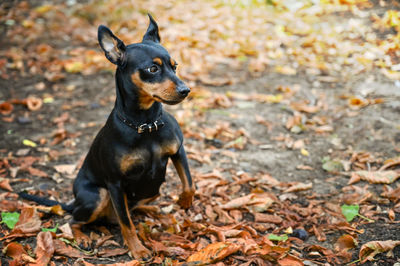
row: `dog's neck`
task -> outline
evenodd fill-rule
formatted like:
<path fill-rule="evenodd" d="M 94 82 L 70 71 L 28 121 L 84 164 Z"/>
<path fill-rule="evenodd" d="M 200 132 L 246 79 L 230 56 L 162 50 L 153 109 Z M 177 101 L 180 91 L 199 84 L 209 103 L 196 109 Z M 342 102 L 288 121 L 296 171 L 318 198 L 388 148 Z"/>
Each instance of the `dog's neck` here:
<path fill-rule="evenodd" d="M 120 114 L 126 119 L 130 121 L 138 124 L 143 123 L 152 123 L 160 117 L 162 113 L 162 104 L 158 102 L 154 102 L 149 109 L 144 109 L 140 108 L 138 90 L 139 90 L 131 81 L 126 79 L 119 69 L 117 69 L 115 77 L 116 79 L 116 100 L 114 108 Z"/>

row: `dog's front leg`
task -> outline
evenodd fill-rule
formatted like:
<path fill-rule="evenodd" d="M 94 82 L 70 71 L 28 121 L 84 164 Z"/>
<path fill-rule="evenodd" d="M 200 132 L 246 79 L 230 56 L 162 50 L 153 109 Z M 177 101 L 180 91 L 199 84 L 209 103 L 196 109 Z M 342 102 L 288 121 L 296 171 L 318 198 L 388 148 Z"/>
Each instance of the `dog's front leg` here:
<path fill-rule="evenodd" d="M 130 251 L 132 256 L 136 259 L 140 259 L 147 258 L 151 256 L 151 252 L 145 247 L 143 245 L 137 236 L 136 229 L 131 219 L 129 212 L 128 204 L 126 195 L 123 190 L 119 181 L 115 184 L 109 184 L 108 189 L 114 210 L 117 215 L 118 220 L 121 228 L 121 232 L 125 242 L 128 247 Z"/>
<path fill-rule="evenodd" d="M 182 192 L 179 198 L 178 203 L 181 207 L 186 209 L 190 207 L 192 204 L 195 192 L 195 186 L 190 174 L 189 168 L 185 151 L 182 144 L 177 153 L 171 157 L 171 158 L 179 176 L 182 183 Z"/>

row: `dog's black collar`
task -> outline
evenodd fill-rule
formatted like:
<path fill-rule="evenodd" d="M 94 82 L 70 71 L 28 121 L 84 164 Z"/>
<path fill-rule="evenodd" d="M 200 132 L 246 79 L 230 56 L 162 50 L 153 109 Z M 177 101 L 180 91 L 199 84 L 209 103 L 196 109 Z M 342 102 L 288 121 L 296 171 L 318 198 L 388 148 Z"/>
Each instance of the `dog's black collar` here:
<path fill-rule="evenodd" d="M 125 124 L 130 127 L 134 129 L 140 134 L 148 132 L 149 133 L 156 131 L 162 128 L 165 124 L 164 122 L 160 120 L 160 119 L 162 115 L 162 111 L 160 114 L 158 118 L 154 122 L 150 123 L 145 123 L 138 125 L 134 123 L 133 123 L 122 116 L 122 115 L 117 109 L 116 113 L 119 119 Z"/>

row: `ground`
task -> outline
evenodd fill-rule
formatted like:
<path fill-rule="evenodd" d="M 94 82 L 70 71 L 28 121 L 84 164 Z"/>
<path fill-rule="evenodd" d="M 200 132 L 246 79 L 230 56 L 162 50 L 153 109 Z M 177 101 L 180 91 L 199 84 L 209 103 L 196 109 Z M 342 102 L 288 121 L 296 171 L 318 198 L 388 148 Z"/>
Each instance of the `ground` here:
<path fill-rule="evenodd" d="M 161 207 L 161 212 L 155 215 L 135 213 L 133 217 L 144 243 L 154 251 L 153 264 L 177 264 L 193 260 L 214 263 L 260 265 L 320 265 L 326 263 L 337 265 L 352 262 L 356 265 L 367 257 L 364 244 L 374 241 L 400 240 L 398 224 L 400 210 L 398 189 L 400 140 L 400 90 L 397 34 L 398 27 L 380 29 L 388 10 L 399 10 L 399 4 L 394 1 L 325 1 L 329 4 L 309 5 L 301 15 L 290 9 L 295 5 L 281 6 L 274 1 L 267 1 L 278 14 L 276 19 L 268 25 L 277 32 L 265 37 L 271 49 L 252 54 L 260 44 L 256 44 L 246 52 L 230 57 L 216 48 L 216 54 L 196 56 L 203 47 L 190 48 L 194 58 L 174 50 L 173 42 L 185 42 L 188 38 L 178 37 L 161 22 L 161 36 L 167 36 L 163 44 L 184 62 L 179 66 L 183 79 L 193 88 L 190 97 L 180 105 L 165 107 L 180 123 L 185 136 L 185 146 L 197 190 L 193 207 L 184 212 L 176 203 L 181 185 L 171 163 L 167 172 L 167 180 L 161 189 L 161 196 L 154 204 Z M 24 190 L 66 202 L 73 198 L 71 190 L 73 179 L 93 139 L 106 120 L 115 100 L 114 70 L 96 46 L 94 15 L 104 14 L 108 6 L 103 3 L 95 13 L 91 3 L 83 4 L 80 11 L 71 6 L 61 15 L 59 2 L 45 7 L 35 2 L 9 2 L 2 4 L 1 72 L 0 87 L 1 110 L 0 169 L 2 211 L 22 211 L 22 202 L 14 193 Z M 57 264 L 78 262 L 78 256 L 91 263 L 111 263 L 132 261 L 124 248 L 118 227 L 107 224 L 94 224 L 84 229 L 96 243 L 108 236 L 115 242 L 99 245 L 89 251 L 56 248 L 48 259 Z M 37 233 L 7 238 L 12 233 L 6 225 L 1 224 L 2 249 L 14 242 L 22 243 L 30 257 L 42 258 L 36 248 L 40 241 Z M 392 258 L 380 250 L 374 261 L 362 265 L 392 265 L 400 260 L 400 250 L 396 243 L 385 251 L 393 250 Z M 71 217 L 67 214 L 60 215 L 44 213 L 40 210 L 40 228 L 66 224 Z M 340 208 L 344 204 L 359 206 L 361 215 L 347 222 Z M 83 33 L 72 30 L 61 31 L 57 15 L 71 18 L 71 27 L 82 26 Z M 198 255 L 201 250 L 208 250 L 213 242 L 228 256 Z M 287 237 L 295 229 L 308 232 L 306 238 L 291 237 L 287 240 L 274 241 L 272 236 Z M 147 24 L 144 13 L 138 7 L 136 23 L 143 22 L 141 33 Z M 40 23 L 40 19 L 54 22 L 44 30 L 28 23 Z M 3 264 L 10 263 L 12 256 L 5 250 L 0 258 Z M 43 104 L 36 108 L 25 101 L 34 96 Z M 201 36 L 205 26 L 194 23 L 184 27 L 197 27 L 196 36 Z M 306 25 L 321 25 L 320 33 L 310 33 Z M 42 38 L 33 37 L 26 32 L 29 28 L 40 31 Z M 277 18 L 281 15 L 286 29 L 281 31 Z M 168 7 L 164 6 L 165 14 L 158 13 L 160 20 L 169 14 Z M 110 17 L 108 21 L 114 28 L 119 19 Z M 294 14 L 302 19 L 296 22 L 287 15 Z M 54 239 L 62 239 L 65 235 L 58 231 Z M 204 70 L 198 70 L 198 60 L 202 60 Z M 228 7 L 214 6 L 216 13 Z M 340 238 L 348 239 L 343 246 L 339 246 Z M 25 201 L 25 209 L 35 205 Z M 393 176 L 391 181 L 376 180 Z M 128 36 L 128 32 L 121 30 L 121 35 Z M 217 42 L 215 35 L 208 41 Z M 199 37 L 196 43 L 206 42 Z M 397 22 L 392 14 L 392 24 Z M 182 15 L 182 20 L 192 21 Z"/>

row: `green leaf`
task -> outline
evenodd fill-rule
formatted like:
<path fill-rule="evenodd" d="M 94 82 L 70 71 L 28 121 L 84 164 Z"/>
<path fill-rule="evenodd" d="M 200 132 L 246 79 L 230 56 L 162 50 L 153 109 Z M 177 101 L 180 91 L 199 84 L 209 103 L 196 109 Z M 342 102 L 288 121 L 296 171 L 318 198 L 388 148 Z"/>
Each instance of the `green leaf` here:
<path fill-rule="evenodd" d="M 1 215 L 2 219 L 2 223 L 5 223 L 9 229 L 13 229 L 14 228 L 16 223 L 18 222 L 20 215 L 18 212 L 2 212 Z"/>
<path fill-rule="evenodd" d="M 268 239 L 272 241 L 286 241 L 288 238 L 287 234 L 280 235 L 280 236 L 273 234 L 269 234 Z"/>
<path fill-rule="evenodd" d="M 342 214 L 345 216 L 346 220 L 346 221 L 351 222 L 354 218 L 356 216 L 359 214 L 359 205 L 347 205 L 345 204 L 341 206 Z"/>
<path fill-rule="evenodd" d="M 42 228 L 41 230 L 44 232 L 48 232 L 48 231 L 56 233 L 57 230 L 59 226 L 58 222 L 54 228 Z"/>
<path fill-rule="evenodd" d="M 325 171 L 330 172 L 338 172 L 342 170 L 343 169 L 343 165 L 340 161 L 336 160 L 328 160 L 330 159 L 323 161 L 323 163 L 322 167 Z"/>

